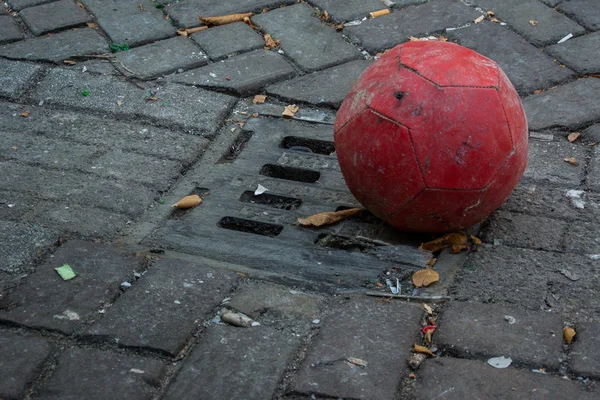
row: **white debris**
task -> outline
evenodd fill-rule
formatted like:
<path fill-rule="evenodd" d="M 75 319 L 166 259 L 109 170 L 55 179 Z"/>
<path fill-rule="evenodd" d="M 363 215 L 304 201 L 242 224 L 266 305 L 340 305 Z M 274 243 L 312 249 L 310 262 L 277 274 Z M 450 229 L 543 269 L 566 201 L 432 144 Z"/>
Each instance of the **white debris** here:
<path fill-rule="evenodd" d="M 120 285 L 123 287 L 131 287 L 131 283 L 126 281 L 124 283 L 123 281 Z"/>
<path fill-rule="evenodd" d="M 516 323 L 516 319 L 513 316 L 507 315 L 505 317 L 504 315 L 504 320 L 508 322 L 508 323 L 512 325 L 512 324 Z"/>
<path fill-rule="evenodd" d="M 84 66 L 83 65 L 82 72 L 86 72 L 87 70 L 87 68 L 88 67 Z"/>
<path fill-rule="evenodd" d="M 146 373 L 145 372 L 144 370 L 132 368 L 129 372 L 140 374 Z"/>
<path fill-rule="evenodd" d="M 501 357 L 496 357 L 490 358 L 487 362 L 487 363 L 495 368 L 504 369 L 502 368 L 507 368 L 512 363 L 512 359 L 508 357 L 500 356 Z"/>
<path fill-rule="evenodd" d="M 600 254 L 589 254 L 588 257 L 593 260 L 600 260 Z"/>
<path fill-rule="evenodd" d="M 60 315 L 54 315 L 53 318 L 60 319 L 75 320 L 79 320 L 80 318 L 80 316 L 75 312 L 67 309 Z"/>
<path fill-rule="evenodd" d="M 209 77 L 210 76 L 214 78 L 217 78 L 217 75 L 214 73 L 209 73 Z"/>
<path fill-rule="evenodd" d="M 225 311 L 221 316 L 222 321 L 231 325 L 241 327 L 248 327 L 253 326 L 254 321 L 248 316 L 242 313 L 230 311 Z"/>
<path fill-rule="evenodd" d="M 311 322 L 314 324 L 319 324 L 320 322 L 320 320 L 319 319 L 315 319 Z"/>
<path fill-rule="evenodd" d="M 571 199 L 571 204 L 576 208 L 580 209 L 584 209 L 585 204 L 582 197 L 585 193 L 585 191 L 581 190 L 569 190 L 566 192 L 566 196 Z"/>
<path fill-rule="evenodd" d="M 269 189 L 260 184 L 258 184 L 257 188 L 254 193 L 255 197 L 256 196 L 260 195 L 269 190 Z"/>
<path fill-rule="evenodd" d="M 177 304 L 178 305 L 182 303 L 178 300 L 176 300 L 175 299 L 174 304 Z"/>
<path fill-rule="evenodd" d="M 385 6 L 390 7 L 394 6 L 396 4 L 393 1 L 389 0 L 381 0 L 381 1 Z"/>
<path fill-rule="evenodd" d="M 256 321 L 253 321 L 251 324 L 252 327 L 256 326 L 260 326 L 260 323 Z"/>
<path fill-rule="evenodd" d="M 574 34 L 570 33 L 564 37 L 557 42 L 557 44 L 559 44 L 564 42 L 572 38 Z"/>

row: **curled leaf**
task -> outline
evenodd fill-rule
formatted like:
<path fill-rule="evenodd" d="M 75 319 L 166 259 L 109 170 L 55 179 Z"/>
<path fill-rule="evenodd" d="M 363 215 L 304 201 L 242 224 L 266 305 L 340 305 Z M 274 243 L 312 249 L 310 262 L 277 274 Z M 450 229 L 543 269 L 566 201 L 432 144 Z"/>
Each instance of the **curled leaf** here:
<path fill-rule="evenodd" d="M 473 235 L 470 236 L 472 242 L 473 242 L 474 245 L 480 245 L 482 243 L 481 239 Z"/>
<path fill-rule="evenodd" d="M 206 25 L 211 26 L 223 25 L 232 23 L 237 22 L 243 22 L 245 17 L 246 18 L 250 17 L 254 14 L 250 12 L 248 13 L 243 13 L 224 15 L 225 16 L 204 17 L 200 16 L 200 21 Z"/>
<path fill-rule="evenodd" d="M 263 104 L 266 100 L 267 96 L 265 95 L 255 95 L 253 99 L 253 104 Z"/>
<path fill-rule="evenodd" d="M 574 132 L 570 134 L 569 134 L 567 138 L 569 142 L 574 142 L 579 138 L 581 134 L 578 132 Z"/>
<path fill-rule="evenodd" d="M 265 44 L 264 49 L 268 50 L 273 49 L 278 47 L 280 43 L 280 40 L 273 39 L 271 35 L 269 34 L 265 34 L 264 36 Z"/>
<path fill-rule="evenodd" d="M 426 250 L 433 252 L 436 252 L 448 247 L 455 245 L 463 245 L 467 244 L 467 236 L 463 233 L 458 232 L 454 233 L 447 234 L 439 238 L 429 242 L 425 243 L 420 246 L 421 249 Z"/>
<path fill-rule="evenodd" d="M 565 156 L 564 161 L 574 166 L 577 166 L 578 164 L 576 158 L 572 157 L 566 157 Z"/>
<path fill-rule="evenodd" d="M 283 116 L 292 117 L 294 117 L 297 112 L 299 111 L 299 107 L 297 105 L 293 104 L 291 105 L 289 105 L 285 106 L 284 110 L 282 113 Z"/>
<path fill-rule="evenodd" d="M 415 287 L 419 288 L 422 287 L 426 287 L 434 283 L 439 281 L 439 274 L 434 270 L 430 268 L 426 268 L 415 272 L 412 277 L 412 281 Z"/>
<path fill-rule="evenodd" d="M 432 268 L 433 268 L 433 267 L 437 261 L 437 258 L 432 258 L 426 263 L 427 267 Z"/>
<path fill-rule="evenodd" d="M 363 209 L 357 208 L 353 208 L 351 209 L 343 210 L 335 212 L 326 212 L 320 213 L 310 216 L 306 218 L 298 218 L 298 224 L 305 226 L 310 226 L 319 227 L 336 223 L 344 219 L 361 213 Z"/>
<path fill-rule="evenodd" d="M 426 310 L 429 315 L 432 315 L 433 313 L 433 309 L 428 304 L 424 303 L 423 302 L 423 306 L 425 310 Z"/>
<path fill-rule="evenodd" d="M 368 362 L 364 360 L 357 358 L 353 357 L 349 357 L 345 360 L 350 363 L 358 366 L 364 368 L 368 365 Z"/>
<path fill-rule="evenodd" d="M 413 351 L 417 353 L 420 353 L 425 354 L 430 356 L 435 357 L 435 354 L 428 348 L 424 346 L 415 344 L 414 343 L 414 347 Z"/>
<path fill-rule="evenodd" d="M 30 111 L 26 111 L 20 114 L 20 116 L 24 118 L 28 117 L 30 113 Z"/>
<path fill-rule="evenodd" d="M 195 207 L 200 204 L 202 200 L 201 199 L 197 194 L 193 194 L 195 195 L 190 195 L 184 197 L 174 204 L 171 206 L 181 209 L 187 209 Z"/>
<path fill-rule="evenodd" d="M 570 327 L 565 327 L 563 330 L 563 336 L 566 344 L 571 344 L 573 339 L 576 335 L 576 330 Z"/>
<path fill-rule="evenodd" d="M 185 28 L 178 29 L 176 33 L 181 36 L 186 37 L 194 33 L 202 31 L 208 28 L 208 26 L 202 26 L 198 27 L 185 29 Z"/>

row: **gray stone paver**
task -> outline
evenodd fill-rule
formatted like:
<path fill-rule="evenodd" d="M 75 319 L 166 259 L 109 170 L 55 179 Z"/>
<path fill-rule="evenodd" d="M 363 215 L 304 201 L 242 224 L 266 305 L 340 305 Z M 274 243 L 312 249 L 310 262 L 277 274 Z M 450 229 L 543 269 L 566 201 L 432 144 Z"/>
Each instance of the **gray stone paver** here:
<path fill-rule="evenodd" d="M 368 16 L 370 12 L 376 11 L 389 8 L 384 6 L 380 0 L 352 0 L 348 1 L 340 0 L 315 0 L 311 2 L 322 11 L 327 11 L 332 19 L 339 22 L 348 21 Z M 403 1 L 393 2 L 399 7 L 405 6 L 413 4 L 417 4 L 425 2 L 427 0 L 401 0 Z"/>
<path fill-rule="evenodd" d="M 36 6 L 42 4 L 50 2 L 54 0 L 8 0 L 7 2 L 9 6 L 13 9 L 18 11 L 28 7 Z"/>
<path fill-rule="evenodd" d="M 345 41 L 342 36 L 331 27 L 321 24 L 317 18 L 312 17 L 314 10 L 303 3 L 292 6 L 282 8 L 252 17 L 252 21 L 277 40 L 281 40 L 280 48 L 302 68 L 308 71 L 318 70 L 355 59 L 360 58 L 361 54 L 359 50 Z"/>
<path fill-rule="evenodd" d="M 272 397 L 287 364 L 300 343 L 298 337 L 267 327 L 259 326 L 248 328 L 239 328 L 228 326 L 217 325 L 209 327 L 199 343 L 192 351 L 179 373 L 171 384 L 164 398 L 172 400 L 183 400 L 203 398 L 222 400 L 241 398 L 252 400 L 260 400 Z"/>
<path fill-rule="evenodd" d="M 587 181 L 587 185 L 591 187 L 597 191 L 600 189 L 600 152 L 596 146 L 594 148 L 592 155 L 588 172 Z"/>
<path fill-rule="evenodd" d="M 426 3 L 422 5 L 407 8 L 382 17 L 368 20 L 357 26 L 345 27 L 344 32 L 357 39 L 364 48 L 373 54 L 393 47 L 408 40 L 410 36 L 420 37 L 442 31 L 446 28 L 460 26 L 477 18 L 481 14 L 458 0 L 440 0 Z"/>
<path fill-rule="evenodd" d="M 228 59 L 172 76 L 168 79 L 173 82 L 181 83 L 208 88 L 219 88 L 232 90 L 242 95 L 246 95 L 256 92 L 266 85 L 295 75 L 296 71 L 282 56 L 274 52 L 265 50 L 258 50 L 242 54 Z"/>
<path fill-rule="evenodd" d="M 317 106 L 326 105 L 328 106 L 339 107 L 350 89 L 360 75 L 372 62 L 365 60 L 356 60 L 345 64 L 299 77 L 294 79 L 271 85 L 266 88 L 267 93 L 274 95 L 289 101 L 297 100 Z M 332 81 L 335 83 L 333 88 L 329 85 Z"/>
<path fill-rule="evenodd" d="M 600 46 L 600 32 L 595 32 L 575 38 L 569 40 L 563 43 L 554 45 L 546 48 L 546 51 L 555 56 L 581 74 L 591 74 L 600 73 L 600 55 L 597 50 Z"/>
<path fill-rule="evenodd" d="M 32 337 L 22 336 L 8 332 L 0 332 L 0 370 L 5 371 L 0 377 L 0 395 L 4 398 L 23 398 L 25 388 L 39 373 L 42 365 L 49 355 L 52 350 L 52 345 L 44 339 L 37 337 Z"/>
<path fill-rule="evenodd" d="M 485 21 L 479 24 L 474 24 L 469 27 L 447 32 L 447 37 L 452 40 L 458 40 L 459 44 L 472 49 L 496 61 L 507 75 L 515 87 L 519 92 L 531 94 L 536 90 L 550 87 L 574 76 L 573 71 L 561 67 L 550 58 L 517 34 L 505 27 L 495 23 Z"/>
<path fill-rule="evenodd" d="M 598 396 L 597 388 L 589 388 L 576 381 L 566 380 L 560 377 L 534 373 L 528 370 L 520 370 L 510 367 L 506 369 L 496 369 L 480 361 L 449 358 L 441 358 L 427 361 L 418 374 L 415 392 L 415 398 L 421 400 L 440 398 L 451 400 L 460 400 L 470 398 L 484 399 L 488 398 L 539 400 L 550 398 L 567 400 L 572 399 L 592 399 Z"/>
<path fill-rule="evenodd" d="M 12 42 L 20 39 L 24 36 L 14 19 L 10 16 L 5 16 L 0 14 L 0 44 Z"/>
<path fill-rule="evenodd" d="M 595 31 L 600 29 L 600 16 L 597 9 L 598 4 L 593 0 L 569 0 L 567 1 L 562 1 L 557 5 L 557 9 L 563 12 L 568 16 L 574 19 L 580 24 L 590 30 Z"/>
<path fill-rule="evenodd" d="M 600 79 L 592 78 L 585 78 L 561 86 L 557 88 L 548 90 L 540 94 L 530 96 L 524 99 L 523 103 L 528 120 L 530 130 L 539 130 L 554 127 L 566 127 L 570 129 L 576 129 L 596 120 L 600 119 L 600 103 L 587 101 L 588 99 L 595 98 L 600 94 Z"/>
<path fill-rule="evenodd" d="M 598 235 L 599 231 L 596 223 L 586 221 L 574 224 L 570 224 L 565 238 L 565 250 L 569 252 L 580 254 L 600 254 L 600 238 Z"/>
<path fill-rule="evenodd" d="M 0 55 L 7 58 L 28 60 L 35 61 L 49 61 L 58 63 L 75 55 L 92 55 L 106 53 L 108 50 L 108 44 L 105 40 L 95 29 L 89 28 L 82 28 L 84 29 L 71 30 L 37 38 L 29 39 L 5 45 L 0 47 Z"/>
<path fill-rule="evenodd" d="M 17 99 L 30 83 L 34 83 L 30 81 L 35 75 L 40 73 L 44 69 L 41 66 L 30 63 L 0 59 L 0 68 L 3 72 L 0 76 L 0 96 Z"/>
<path fill-rule="evenodd" d="M 77 6 L 73 0 L 62 0 L 25 9 L 18 13 L 34 35 L 38 36 L 42 34 L 83 24 L 92 20 L 91 16 L 85 11 L 81 7 Z"/>
<path fill-rule="evenodd" d="M 600 348 L 596 345 L 600 339 L 600 324 L 596 322 L 583 322 L 576 325 L 576 339 L 571 346 L 569 365 L 575 374 L 581 376 L 598 378 L 600 369 Z"/>
<path fill-rule="evenodd" d="M 5 304 L 10 306 L 0 311 L 0 319 L 31 327 L 42 327 L 47 329 L 56 330 L 69 334 L 74 332 L 80 324 L 103 307 L 104 302 L 111 301 L 119 292 L 120 283 L 129 279 L 138 267 L 139 260 L 122 250 L 94 243 L 79 241 L 70 241 L 58 249 L 53 258 L 39 267 L 36 272 L 29 277 L 26 283 L 4 299 Z M 64 264 L 69 264 L 77 275 L 73 280 L 63 281 L 54 269 Z"/>
<path fill-rule="evenodd" d="M 444 312 L 440 322 L 440 327 L 435 333 L 434 342 L 444 347 L 448 352 L 457 353 L 466 358 L 476 355 L 480 358 L 489 358 L 499 356 L 509 357 L 517 363 L 539 368 L 546 367 L 557 371 L 562 355 L 563 336 L 562 338 L 563 321 L 558 315 L 541 312 L 533 312 L 500 305 L 463 302 L 454 302 Z M 512 325 L 505 317 L 514 317 Z"/>
<path fill-rule="evenodd" d="M 33 226 L 26 224 L 4 221 L 0 221 L 0 254 L 2 261 L 0 265 L 0 270 L 4 272 L 13 273 L 22 273 L 33 267 L 34 261 L 42 254 L 48 251 L 58 238 L 57 232 L 37 226 Z M 11 203 L 14 207 L 16 204 Z"/>
<path fill-rule="evenodd" d="M 175 36 L 176 29 L 164 18 L 164 14 L 150 3 L 144 4 L 143 11 L 139 7 L 140 2 L 130 0 L 114 2 L 110 2 L 110 6 L 107 5 L 105 0 L 81 0 L 85 6 L 96 18 L 100 27 L 106 32 L 111 41 L 120 44 L 126 43 L 131 47 L 147 43 L 155 40 L 159 40 Z"/>
<path fill-rule="evenodd" d="M 497 18 L 505 22 L 514 30 L 533 44 L 537 46 L 543 46 L 553 44 L 557 42 L 570 33 L 574 35 L 579 35 L 585 33 L 585 29 L 574 21 L 559 12 L 548 7 L 537 0 L 475 0 L 474 3 L 488 10 L 494 11 Z M 528 22 L 532 20 L 539 22 L 534 25 Z"/>
<path fill-rule="evenodd" d="M 586 160 L 589 153 L 589 149 L 583 146 L 565 141 L 549 141 L 531 140 L 529 143 L 529 155 L 528 164 L 523 176 L 524 178 L 533 180 L 553 183 L 572 188 L 576 187 L 584 180 Z M 575 166 L 563 160 L 566 157 L 574 157 L 579 165 Z"/>
<path fill-rule="evenodd" d="M 165 9 L 178 26 L 186 27 L 187 28 L 200 25 L 199 16 L 205 16 L 203 17 L 226 15 L 236 13 L 240 13 L 253 12 L 258 13 L 265 9 L 275 8 L 281 5 L 289 5 L 297 2 L 294 0 L 241 0 L 226 2 L 219 0 L 190 0 L 186 1 L 172 2 Z"/>
<path fill-rule="evenodd" d="M 126 72 L 142 79 L 149 79 L 182 69 L 188 69 L 205 65 L 208 61 L 206 56 L 194 42 L 184 37 L 176 37 L 133 49 L 129 51 L 118 53 L 116 57 L 128 71 Z"/>
<path fill-rule="evenodd" d="M 265 40 L 248 25 L 242 22 L 235 23 L 221 26 L 216 26 L 211 28 L 191 35 L 192 40 L 199 44 L 212 60 L 218 60 L 230 55 L 237 53 L 246 52 L 262 48 L 265 46 Z"/>
<path fill-rule="evenodd" d="M 113 398 L 140 400 L 145 399 L 151 399 L 160 381 L 166 371 L 165 364 L 158 360 L 131 355 L 106 352 L 101 350 L 89 349 L 69 348 L 58 358 L 56 370 L 46 383 L 33 397 L 37 399 L 106 399 L 108 394 Z"/>
<path fill-rule="evenodd" d="M 160 260 L 150 270 L 122 295 L 108 311 L 105 316 L 87 331 L 86 335 L 107 337 L 122 345 L 136 347 L 145 347 L 162 350 L 173 355 L 177 354 L 209 315 L 207 314 L 225 298 L 235 281 L 236 275 L 232 272 L 220 271 L 177 260 Z M 175 326 L 177 327 L 176 332 L 170 329 Z"/>
<path fill-rule="evenodd" d="M 354 298 L 338 304 L 332 308 L 332 314 L 323 321 L 324 325 L 310 347 L 300 369 L 293 391 L 310 395 L 315 394 L 330 397 L 365 399 L 394 399 L 397 386 L 402 378 L 407 373 L 404 360 L 408 357 L 421 313 L 420 309 L 409 304 L 392 303 L 383 307 L 381 303 L 369 298 Z M 366 367 L 362 368 L 346 361 L 348 357 L 360 358 L 368 363 Z M 375 319 L 379 323 L 373 326 Z"/>

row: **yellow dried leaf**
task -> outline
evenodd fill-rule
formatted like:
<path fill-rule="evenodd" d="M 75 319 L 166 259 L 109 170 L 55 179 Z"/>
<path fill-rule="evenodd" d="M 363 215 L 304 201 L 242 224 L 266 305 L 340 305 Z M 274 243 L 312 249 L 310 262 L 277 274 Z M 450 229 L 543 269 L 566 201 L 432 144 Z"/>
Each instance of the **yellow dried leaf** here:
<path fill-rule="evenodd" d="M 482 243 L 481 239 L 480 239 L 477 237 L 473 235 L 470 236 L 470 237 L 474 245 L 480 245 Z"/>
<path fill-rule="evenodd" d="M 388 9 L 383 9 L 378 11 L 370 12 L 371 19 L 372 18 L 377 18 L 386 15 L 390 14 L 390 10 Z"/>
<path fill-rule="evenodd" d="M 484 19 L 485 18 L 484 15 L 482 15 L 474 20 L 472 21 L 477 24 L 482 22 Z"/>
<path fill-rule="evenodd" d="M 63 60 L 63 63 L 67 65 L 77 65 L 77 62 L 76 62 L 72 60 Z"/>
<path fill-rule="evenodd" d="M 429 242 L 425 243 L 420 246 L 421 249 L 436 252 L 448 247 L 455 245 L 463 245 L 467 243 L 467 238 L 465 234 L 459 232 L 457 233 L 453 233 L 447 234 L 439 238 Z"/>
<path fill-rule="evenodd" d="M 574 132 L 570 134 L 569 134 L 567 138 L 569 142 L 574 142 L 579 138 L 581 134 L 578 132 Z"/>
<path fill-rule="evenodd" d="M 222 16 L 208 17 L 204 17 L 200 16 L 200 21 L 206 25 L 211 26 L 223 25 L 232 23 L 237 22 L 243 22 L 245 17 L 246 18 L 252 17 L 253 13 L 249 12 L 250 13 L 245 13 L 231 14 Z"/>
<path fill-rule="evenodd" d="M 437 258 L 431 258 L 426 264 L 427 267 L 432 268 L 433 268 L 433 267 L 437 261 Z"/>
<path fill-rule="evenodd" d="M 529 23 L 533 26 L 535 26 L 539 24 L 540 23 L 536 20 L 529 20 Z"/>
<path fill-rule="evenodd" d="M 563 330 L 563 336 L 566 344 L 571 344 L 573 339 L 576 335 L 576 330 L 570 327 L 565 327 Z"/>
<path fill-rule="evenodd" d="M 439 274 L 434 270 L 430 268 L 426 268 L 415 272 L 412 277 L 412 281 L 415 286 L 419 288 L 422 287 L 426 287 L 434 283 L 439 281 Z"/>
<path fill-rule="evenodd" d="M 253 100 L 253 104 L 263 104 L 266 100 L 267 96 L 265 95 L 255 95 L 254 99 Z"/>
<path fill-rule="evenodd" d="M 268 49 L 267 50 L 276 48 L 279 46 L 280 42 L 280 40 L 273 39 L 271 35 L 269 34 L 265 34 L 264 36 L 265 44 L 266 42 L 264 49 Z"/>
<path fill-rule="evenodd" d="M 435 354 L 428 348 L 424 346 L 420 345 L 414 344 L 414 348 L 413 351 L 417 353 L 420 353 L 432 356 L 433 357 L 435 357 Z"/>
<path fill-rule="evenodd" d="M 574 166 L 576 166 L 578 165 L 577 160 L 573 157 L 566 157 L 565 156 L 564 161 Z"/>
<path fill-rule="evenodd" d="M 320 213 L 310 216 L 306 218 L 298 218 L 298 224 L 305 226 L 310 226 L 319 227 L 336 223 L 346 218 L 360 214 L 363 210 L 359 208 L 353 208 L 351 209 L 343 210 L 335 212 L 326 212 Z"/>
<path fill-rule="evenodd" d="M 25 118 L 29 116 L 30 115 L 30 111 L 26 111 L 22 113 L 21 112 L 20 116 Z"/>
<path fill-rule="evenodd" d="M 187 209 L 195 207 L 200 204 L 202 200 L 201 199 L 198 194 L 193 194 L 195 195 L 190 195 L 184 197 L 174 204 L 171 206 L 181 209 Z"/>
<path fill-rule="evenodd" d="M 426 310 L 429 315 L 433 314 L 433 309 L 428 304 L 424 303 L 423 302 L 423 306 L 425 310 Z"/>
<path fill-rule="evenodd" d="M 494 17 L 489 21 L 496 23 L 499 23 L 500 22 L 498 18 Z"/>
<path fill-rule="evenodd" d="M 289 117 L 293 117 L 298 112 L 299 108 L 299 107 L 294 104 L 290 105 L 287 105 L 282 113 L 283 116 Z"/>
<path fill-rule="evenodd" d="M 96 23 L 92 22 L 88 22 L 87 25 L 88 27 L 96 29 L 98 28 L 98 25 Z"/>

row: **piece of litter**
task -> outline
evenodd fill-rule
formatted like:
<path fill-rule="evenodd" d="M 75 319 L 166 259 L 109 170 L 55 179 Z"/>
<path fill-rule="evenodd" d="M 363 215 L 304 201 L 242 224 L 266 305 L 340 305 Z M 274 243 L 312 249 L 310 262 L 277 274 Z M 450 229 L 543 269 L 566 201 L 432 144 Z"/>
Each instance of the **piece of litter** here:
<path fill-rule="evenodd" d="M 390 7 L 394 6 L 395 4 L 396 3 L 390 0 L 381 0 L 381 1 L 385 6 Z"/>
<path fill-rule="evenodd" d="M 178 300 L 175 300 L 174 303 L 178 305 L 182 303 Z"/>
<path fill-rule="evenodd" d="M 536 26 L 540 23 L 536 20 L 529 20 L 529 24 L 533 26 Z"/>
<path fill-rule="evenodd" d="M 319 324 L 320 322 L 320 320 L 319 319 L 315 319 L 311 322 L 314 324 Z"/>
<path fill-rule="evenodd" d="M 576 281 L 582 278 L 578 275 L 568 270 L 564 269 L 563 269 L 559 272 L 569 279 L 573 281 Z"/>
<path fill-rule="evenodd" d="M 585 208 L 585 204 L 582 197 L 585 193 L 585 191 L 581 190 L 577 190 L 571 189 L 573 190 L 568 190 L 566 193 L 566 197 L 567 197 L 571 200 L 571 204 L 576 208 L 580 209 L 584 209 Z"/>
<path fill-rule="evenodd" d="M 132 286 L 130 282 L 124 281 L 126 282 L 122 282 L 120 285 L 124 287 L 130 287 Z"/>
<path fill-rule="evenodd" d="M 83 65 L 82 72 L 86 72 L 87 70 L 87 68 L 88 67 L 84 66 Z"/>
<path fill-rule="evenodd" d="M 282 116 L 287 117 L 294 117 L 297 112 L 299 111 L 299 107 L 297 105 L 293 104 L 285 106 L 285 107 L 282 113 Z"/>
<path fill-rule="evenodd" d="M 480 16 L 474 20 L 472 21 L 476 24 L 480 23 L 484 20 L 485 16 L 483 15 Z"/>
<path fill-rule="evenodd" d="M 358 358 L 353 357 L 349 357 L 345 360 L 348 361 L 350 363 L 358 366 L 364 368 L 368 365 L 368 362 Z"/>
<path fill-rule="evenodd" d="M 557 42 L 557 44 L 560 44 L 572 38 L 574 34 L 570 33 L 564 37 Z"/>
<path fill-rule="evenodd" d="M 370 13 L 371 18 L 377 18 L 386 15 L 390 14 L 390 10 L 388 9 L 384 9 L 380 10 L 371 12 Z"/>
<path fill-rule="evenodd" d="M 346 27 L 353 26 L 357 26 L 361 24 L 362 24 L 363 21 L 361 20 L 354 20 L 356 21 L 351 21 L 344 24 Z"/>
<path fill-rule="evenodd" d="M 546 374 L 546 370 L 543 368 L 539 368 L 541 369 L 532 369 L 532 372 L 542 374 Z"/>
<path fill-rule="evenodd" d="M 58 315 L 54 315 L 53 318 L 64 320 L 80 320 L 80 316 L 75 312 L 67 309 L 62 314 Z"/>
<path fill-rule="evenodd" d="M 256 326 L 260 326 L 260 323 L 256 321 L 253 321 L 251 324 L 252 327 Z"/>
<path fill-rule="evenodd" d="M 588 254 L 588 257 L 593 260 L 600 260 L 600 254 Z"/>
<path fill-rule="evenodd" d="M 573 339 L 576 335 L 576 330 L 571 327 L 565 327 L 563 330 L 563 337 L 565 341 L 565 343 L 569 345 L 572 343 Z"/>
<path fill-rule="evenodd" d="M 129 372 L 140 374 L 142 374 L 146 372 L 143 370 L 132 368 Z"/>
<path fill-rule="evenodd" d="M 183 209 L 187 209 L 195 207 L 201 203 L 202 199 L 196 194 L 193 195 L 185 196 L 177 202 L 171 206 L 176 208 Z"/>
<path fill-rule="evenodd" d="M 499 357 L 494 357 L 487 360 L 487 363 L 492 366 L 492 367 L 501 369 L 506 368 L 512 363 L 512 359 L 508 357 L 501 356 Z"/>
<path fill-rule="evenodd" d="M 77 276 L 69 264 L 64 264 L 60 267 L 54 269 L 60 275 L 62 279 L 66 281 L 74 278 Z"/>
<path fill-rule="evenodd" d="M 234 326 L 243 327 L 250 327 L 254 321 L 246 315 L 241 313 L 231 311 L 227 311 L 221 315 L 221 320 L 224 322 Z"/>
<path fill-rule="evenodd" d="M 512 324 L 516 323 L 516 319 L 512 316 L 508 315 L 505 315 L 504 318 L 504 320 L 508 322 L 508 323 L 512 325 Z"/>
<path fill-rule="evenodd" d="M 401 294 L 401 287 L 399 279 L 396 279 L 396 287 L 390 286 L 390 291 L 391 289 L 392 294 Z"/>
<path fill-rule="evenodd" d="M 255 196 L 261 195 L 262 194 L 267 191 L 268 191 L 268 189 L 260 184 L 258 184 L 257 188 L 254 193 Z"/>

